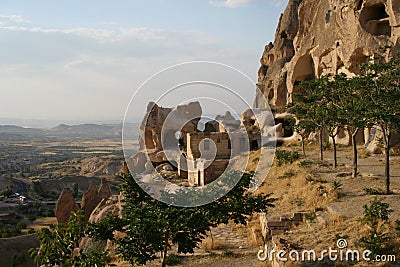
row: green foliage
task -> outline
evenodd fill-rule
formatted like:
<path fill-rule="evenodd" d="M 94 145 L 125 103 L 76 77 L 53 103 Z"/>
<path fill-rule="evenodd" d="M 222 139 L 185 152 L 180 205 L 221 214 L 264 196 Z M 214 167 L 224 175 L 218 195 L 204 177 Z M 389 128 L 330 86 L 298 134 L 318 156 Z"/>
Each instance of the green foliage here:
<path fill-rule="evenodd" d="M 305 217 L 308 222 L 313 223 L 316 221 L 317 217 L 318 216 L 314 213 L 310 213 L 312 214 L 307 214 Z"/>
<path fill-rule="evenodd" d="M 347 240 L 349 237 L 349 235 L 343 235 L 343 236 L 339 234 L 335 234 L 335 238 L 334 241 L 336 242 L 338 240 L 343 239 Z"/>
<path fill-rule="evenodd" d="M 278 166 L 282 166 L 284 164 L 290 164 L 299 159 L 299 153 L 296 151 L 290 151 L 279 149 L 277 149 L 275 153 L 276 158 L 277 160 L 277 164 Z"/>
<path fill-rule="evenodd" d="M 363 206 L 364 210 L 363 215 L 364 213 L 364 217 L 362 219 L 365 223 L 373 227 L 377 226 L 380 221 L 388 221 L 389 219 L 389 215 L 394 211 L 389 208 L 390 207 L 388 203 L 381 202 L 376 196 L 372 202 L 371 200 L 370 206 L 366 205 Z"/>
<path fill-rule="evenodd" d="M 299 207 L 303 206 L 305 201 L 305 198 L 301 197 L 296 197 L 294 200 L 294 204 Z"/>
<path fill-rule="evenodd" d="M 84 218 L 83 212 L 81 210 L 76 213 L 72 213 L 70 219 L 67 224 L 51 225 L 49 229 L 45 228 L 41 229 L 37 234 L 39 240 L 41 245 L 38 249 L 34 248 L 29 251 L 35 262 L 40 266 L 51 267 L 56 265 L 63 266 L 80 266 L 84 267 L 99 266 L 106 266 L 107 257 L 106 252 L 101 249 L 93 250 L 83 249 L 79 248 L 79 241 L 88 234 L 90 230 L 90 226 Z"/>
<path fill-rule="evenodd" d="M 171 254 L 167 256 L 166 260 L 166 264 L 170 266 L 173 266 L 178 265 L 182 263 L 182 258 L 175 254 Z"/>
<path fill-rule="evenodd" d="M 218 200 L 203 206 L 190 208 L 179 207 L 163 203 L 151 197 L 139 186 L 134 177 L 129 174 L 121 177 L 121 190 L 125 197 L 124 202 L 124 215 L 122 219 L 109 217 L 94 226 L 95 237 L 101 240 L 109 239 L 114 241 L 118 246 L 116 251 L 124 260 L 128 261 L 133 265 L 142 265 L 156 258 L 157 253 L 161 252 L 163 256 L 163 267 L 166 263 L 167 252 L 171 245 L 176 245 L 179 253 L 192 253 L 210 228 L 219 224 L 231 221 L 235 223 L 247 224 L 248 216 L 256 212 L 264 211 L 273 206 L 274 199 L 269 198 L 269 195 L 253 195 L 247 189 L 251 182 L 252 175 L 246 174 L 242 177 L 232 190 Z M 172 195 L 167 195 L 170 199 L 184 197 L 190 202 L 196 195 L 179 196 L 179 192 Z M 234 172 L 227 176 L 226 184 L 233 182 L 230 178 L 236 176 Z M 124 235 L 117 238 L 114 236 L 115 230 L 121 231 Z M 218 190 L 224 186 L 218 185 L 210 190 Z"/>
<path fill-rule="evenodd" d="M 12 190 L 8 189 L 7 189 L 0 191 L 0 196 L 8 197 L 12 195 L 13 194 Z"/>
<path fill-rule="evenodd" d="M 38 218 L 33 214 L 31 214 L 27 216 L 28 220 L 32 222 L 36 220 Z"/>
<path fill-rule="evenodd" d="M 395 229 L 397 231 L 397 235 L 400 236 L 400 220 L 396 220 L 395 223 L 396 224 Z"/>
<path fill-rule="evenodd" d="M 311 161 L 303 160 L 301 161 L 300 161 L 298 165 L 300 166 L 298 167 L 304 167 L 309 166 L 313 163 Z"/>
<path fill-rule="evenodd" d="M 282 122 L 284 134 L 286 136 L 292 136 L 294 132 L 296 123 L 296 120 L 294 118 L 290 117 L 285 117 Z"/>
<path fill-rule="evenodd" d="M 285 172 L 282 176 L 278 177 L 280 179 L 290 178 L 294 176 L 295 174 L 295 172 L 293 170 L 289 170 Z"/>
<path fill-rule="evenodd" d="M 372 252 L 372 256 L 373 258 L 377 256 L 378 255 L 385 255 L 393 249 L 393 246 L 390 244 L 391 238 L 389 234 L 383 230 L 380 230 L 376 231 L 372 231 L 366 236 L 358 240 L 358 245 L 359 245 L 366 249 L 371 251 Z"/>
<path fill-rule="evenodd" d="M 377 255 L 382 255 L 387 254 L 392 251 L 393 247 L 391 243 L 392 237 L 389 231 L 388 232 L 384 224 L 388 222 L 390 214 L 394 211 L 389 208 L 389 203 L 382 202 L 377 198 L 370 202 L 370 206 L 364 204 L 364 215 L 361 221 L 368 225 L 371 230 L 368 235 L 363 237 L 358 240 L 358 245 L 362 246 L 362 247 L 371 251 L 374 258 Z"/>
<path fill-rule="evenodd" d="M 79 193 L 79 187 L 78 183 L 74 183 L 73 186 L 73 194 L 74 198 L 77 198 Z"/>
<path fill-rule="evenodd" d="M 334 181 L 333 184 L 333 189 L 336 191 L 341 190 L 343 185 L 342 183 L 338 181 Z"/>
<path fill-rule="evenodd" d="M 385 192 L 384 191 L 380 189 L 374 188 L 368 187 L 370 188 L 363 188 L 363 191 L 367 192 L 366 193 L 366 194 L 371 195 L 385 195 Z"/>
<path fill-rule="evenodd" d="M 324 151 L 330 149 L 331 147 L 331 145 L 329 141 L 325 141 L 324 143 L 323 141 L 322 148 Z"/>
<path fill-rule="evenodd" d="M 224 256 L 227 257 L 234 257 L 235 255 L 235 253 L 233 251 L 229 250 L 225 250 L 224 252 Z"/>

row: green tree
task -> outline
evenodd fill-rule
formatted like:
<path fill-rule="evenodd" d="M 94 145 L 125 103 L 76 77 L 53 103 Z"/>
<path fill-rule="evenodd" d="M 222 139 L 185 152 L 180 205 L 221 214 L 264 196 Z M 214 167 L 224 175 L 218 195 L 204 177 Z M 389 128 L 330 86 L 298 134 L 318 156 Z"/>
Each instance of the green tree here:
<path fill-rule="evenodd" d="M 307 125 L 308 130 L 312 128 L 318 131 L 319 141 L 320 159 L 323 160 L 323 135 L 326 122 L 327 119 L 326 114 L 326 99 L 324 96 L 325 91 L 329 82 L 329 77 L 321 77 L 313 80 L 307 81 L 302 82 L 300 85 L 304 92 L 300 94 L 294 94 L 294 99 L 293 104 L 289 105 L 289 110 L 297 117 L 300 122 L 304 121 L 301 126 Z"/>
<path fill-rule="evenodd" d="M 367 106 L 365 94 L 368 90 L 368 84 L 362 76 L 357 76 L 350 78 L 343 74 L 339 74 L 334 77 L 334 83 L 332 91 L 334 95 L 331 100 L 332 104 L 335 108 L 341 123 L 346 126 L 352 141 L 353 159 L 353 169 L 352 176 L 357 178 L 358 170 L 358 160 L 357 139 L 356 139 L 358 132 L 369 124 L 371 120 L 367 114 L 368 106 Z"/>
<path fill-rule="evenodd" d="M 101 250 L 92 250 L 79 248 L 79 241 L 89 233 L 90 229 L 90 224 L 87 223 L 81 210 L 76 213 L 72 213 L 70 219 L 67 224 L 51 225 L 49 229 L 45 228 L 41 229 L 37 234 L 39 240 L 41 244 L 39 248 L 34 248 L 30 250 L 30 253 L 36 263 L 41 266 L 50 267 L 56 266 L 69 267 L 75 266 L 80 267 L 105 266 L 107 259 L 107 253 Z"/>
<path fill-rule="evenodd" d="M 385 153 L 385 165 L 386 187 L 386 193 L 390 195 L 390 153 L 392 137 L 393 133 L 400 133 L 400 53 L 395 56 L 389 59 L 389 61 L 385 62 L 376 58 L 377 63 L 369 63 L 363 67 L 363 75 L 362 77 L 368 85 L 368 90 L 365 94 L 368 108 L 367 115 L 371 118 L 372 123 L 378 126 L 383 135 L 382 141 Z"/>
<path fill-rule="evenodd" d="M 194 253 L 193 249 L 197 246 L 210 228 L 219 224 L 231 222 L 246 224 L 249 216 L 256 212 L 266 211 L 272 204 L 274 200 L 267 195 L 253 195 L 247 189 L 251 181 L 252 175 L 245 174 L 227 195 L 209 204 L 198 207 L 178 207 L 158 201 L 144 192 L 131 175 L 126 175 L 121 178 L 121 189 L 124 196 L 124 215 L 122 219 L 111 217 L 107 218 L 96 225 L 96 238 L 114 240 L 118 246 L 117 251 L 122 257 L 133 265 L 141 265 L 156 258 L 156 254 L 160 252 L 162 256 L 161 266 L 166 266 L 167 253 L 172 244 L 177 245 L 178 253 Z M 118 238 L 114 236 L 115 230 L 122 232 L 123 236 Z M 231 173 L 228 176 L 227 185 L 233 180 L 228 180 L 236 175 Z M 210 190 L 217 190 L 225 185 L 220 184 Z M 188 197 L 189 202 L 194 195 L 178 196 L 177 197 Z"/>
<path fill-rule="evenodd" d="M 302 118 L 304 119 L 299 120 L 297 124 L 294 126 L 294 130 L 299 134 L 301 138 L 302 150 L 304 156 L 306 156 L 305 145 L 305 140 L 311 133 L 315 128 L 314 124 L 312 121 Z"/>

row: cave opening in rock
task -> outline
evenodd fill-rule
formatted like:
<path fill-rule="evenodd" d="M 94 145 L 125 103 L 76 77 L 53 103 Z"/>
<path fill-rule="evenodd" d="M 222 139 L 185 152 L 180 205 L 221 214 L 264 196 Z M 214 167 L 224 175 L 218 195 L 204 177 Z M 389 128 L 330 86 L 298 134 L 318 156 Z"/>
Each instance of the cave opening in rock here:
<path fill-rule="evenodd" d="M 312 57 L 309 55 L 303 55 L 297 62 L 294 69 L 293 76 L 293 94 L 300 93 L 304 93 L 300 86 L 301 82 L 306 81 L 312 80 L 315 78 L 314 67 L 314 63 Z"/>
<path fill-rule="evenodd" d="M 361 49 L 356 49 L 358 50 L 355 50 L 350 58 L 351 65 L 350 65 L 348 69 L 350 72 L 355 74 L 358 75 L 361 73 L 360 70 L 362 64 L 367 62 L 368 60 L 368 56 L 365 55 Z"/>
<path fill-rule="evenodd" d="M 280 122 L 282 125 L 283 133 L 283 137 L 291 137 L 294 133 L 295 130 L 294 130 L 296 123 L 296 122 L 295 118 L 291 117 L 286 117 L 282 118 L 275 118 L 275 125 L 279 124 Z"/>
<path fill-rule="evenodd" d="M 391 36 L 391 29 L 389 21 L 389 16 L 387 12 L 386 13 L 386 8 L 384 3 L 379 3 L 365 7 L 363 7 L 360 13 L 359 19 L 360 23 L 364 30 L 373 35 L 382 35 Z"/>

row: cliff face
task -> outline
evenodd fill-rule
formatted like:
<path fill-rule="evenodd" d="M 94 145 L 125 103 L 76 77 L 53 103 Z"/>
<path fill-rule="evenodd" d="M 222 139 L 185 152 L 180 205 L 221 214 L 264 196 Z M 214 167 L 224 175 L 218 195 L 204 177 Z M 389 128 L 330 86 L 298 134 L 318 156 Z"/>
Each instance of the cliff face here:
<path fill-rule="evenodd" d="M 291 102 L 293 93 L 299 92 L 299 83 L 329 73 L 345 73 L 349 75 L 359 74 L 359 66 L 379 51 L 379 47 L 390 45 L 390 54 L 397 52 L 400 47 L 400 0 L 289 0 L 288 6 L 280 18 L 275 36 L 275 41 L 266 45 L 261 61 L 261 66 L 259 71 L 258 86 L 272 106 L 279 107 Z"/>

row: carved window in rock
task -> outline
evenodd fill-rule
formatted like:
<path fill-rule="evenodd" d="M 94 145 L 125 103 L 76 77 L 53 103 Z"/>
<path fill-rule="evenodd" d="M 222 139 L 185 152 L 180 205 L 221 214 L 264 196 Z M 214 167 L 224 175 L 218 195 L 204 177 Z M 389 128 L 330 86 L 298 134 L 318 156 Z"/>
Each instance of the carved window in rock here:
<path fill-rule="evenodd" d="M 391 36 L 391 28 L 389 20 L 389 16 L 386 11 L 386 7 L 384 3 L 379 3 L 368 6 L 365 6 L 361 9 L 359 17 L 359 21 L 363 29 L 369 33 L 377 36 L 382 35 Z"/>
<path fill-rule="evenodd" d="M 325 19 L 326 23 L 329 23 L 330 21 L 330 19 L 332 15 L 332 10 L 328 10 L 328 13 L 327 11 Z"/>

